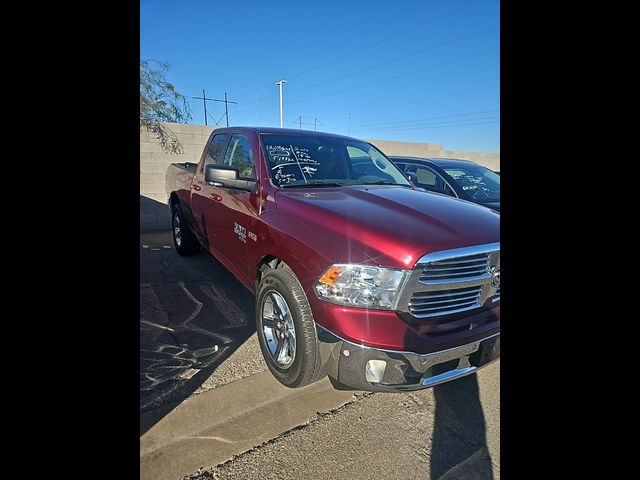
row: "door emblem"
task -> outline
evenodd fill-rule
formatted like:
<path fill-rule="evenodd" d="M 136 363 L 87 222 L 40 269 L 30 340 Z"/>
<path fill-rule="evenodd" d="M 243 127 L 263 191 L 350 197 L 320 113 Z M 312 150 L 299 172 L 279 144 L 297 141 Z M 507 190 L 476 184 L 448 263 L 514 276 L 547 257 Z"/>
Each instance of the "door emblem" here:
<path fill-rule="evenodd" d="M 246 238 L 247 234 L 245 228 L 236 223 L 234 223 L 234 232 L 239 238 L 243 243 L 246 243 Z"/>

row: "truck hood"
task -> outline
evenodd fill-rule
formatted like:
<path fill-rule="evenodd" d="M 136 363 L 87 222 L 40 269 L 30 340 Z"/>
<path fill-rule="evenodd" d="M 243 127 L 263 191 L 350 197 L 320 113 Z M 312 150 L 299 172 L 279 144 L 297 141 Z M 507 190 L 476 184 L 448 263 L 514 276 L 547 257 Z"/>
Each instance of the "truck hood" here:
<path fill-rule="evenodd" d="M 314 245 L 327 232 L 323 255 L 331 259 L 331 244 L 341 240 L 364 253 L 379 265 L 398 268 L 411 268 L 422 255 L 433 251 L 487 243 L 500 242 L 500 215 L 482 206 L 443 195 L 418 191 L 406 187 L 381 185 L 377 186 L 351 186 L 323 188 L 279 189 L 275 196 L 277 209 L 303 220 L 309 228 L 304 229 L 304 236 L 312 232 Z M 301 242 L 306 239 L 297 237 Z"/>
<path fill-rule="evenodd" d="M 494 201 L 492 202 L 479 202 L 480 204 L 484 206 L 495 210 L 500 211 L 500 201 Z"/>

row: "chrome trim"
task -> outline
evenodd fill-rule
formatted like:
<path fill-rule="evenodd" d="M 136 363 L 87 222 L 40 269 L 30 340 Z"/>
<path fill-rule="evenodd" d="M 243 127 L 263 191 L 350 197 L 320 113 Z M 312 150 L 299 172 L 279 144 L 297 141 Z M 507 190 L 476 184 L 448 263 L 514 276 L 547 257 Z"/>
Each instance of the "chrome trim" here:
<path fill-rule="evenodd" d="M 450 308 L 467 306 L 471 303 L 477 303 L 477 294 L 472 300 L 461 301 L 461 302 L 452 304 L 433 306 L 426 306 L 429 304 L 415 305 L 414 310 L 418 310 L 425 311 L 445 309 Z"/>
<path fill-rule="evenodd" d="M 497 288 L 490 285 L 495 275 L 493 271 L 500 272 L 500 242 L 432 252 L 424 255 L 417 261 L 413 269 L 407 277 L 397 297 L 396 310 L 401 314 L 407 314 L 417 318 L 425 318 L 456 313 L 481 307 L 487 300 L 495 295 Z M 410 309 L 413 294 L 427 293 L 437 291 L 464 289 L 470 287 L 481 287 L 477 302 L 471 306 L 449 312 L 421 313 L 413 314 Z M 488 254 L 487 272 L 476 276 L 463 278 L 459 280 L 455 278 L 421 280 L 425 266 L 432 262 L 453 262 L 457 259 L 482 254 Z"/>
<path fill-rule="evenodd" d="M 418 260 L 417 264 L 424 264 L 435 261 L 448 260 L 455 258 L 494 252 L 500 250 L 500 242 L 494 242 L 494 243 L 471 246 L 433 252 L 425 255 Z"/>
<path fill-rule="evenodd" d="M 492 302 L 493 303 L 500 301 L 500 287 L 498 287 L 494 295 L 494 299 L 493 297 Z"/>
<path fill-rule="evenodd" d="M 414 297 L 413 296 L 409 306 L 421 307 L 426 306 L 427 309 L 432 309 L 450 306 L 455 306 L 451 302 L 467 303 L 476 301 L 479 295 L 480 291 L 465 292 L 465 296 L 461 297 L 455 296 L 451 296 L 445 297 L 445 296 L 418 298 Z M 444 304 L 439 306 L 435 304 Z"/>
<path fill-rule="evenodd" d="M 480 293 L 480 289 L 476 289 L 474 290 L 466 290 L 462 292 L 456 293 L 445 293 L 433 295 L 429 295 L 428 297 L 419 297 L 423 293 L 431 293 L 429 292 L 419 292 L 413 295 L 412 299 L 419 301 L 424 299 L 443 298 L 447 298 L 451 299 L 451 297 L 456 297 L 459 295 L 471 295 L 474 299 Z M 467 298 L 465 297 L 459 297 L 462 298 Z"/>
<path fill-rule="evenodd" d="M 272 359 L 279 367 L 286 370 L 292 365 L 296 355 L 296 335 L 295 326 L 287 303 L 283 296 L 278 292 L 274 290 L 270 290 L 264 295 L 260 306 L 261 322 L 260 322 L 264 344 Z"/>
<path fill-rule="evenodd" d="M 335 378 L 339 375 L 337 362 L 362 362 L 363 365 L 355 365 L 361 374 L 361 380 L 372 387 L 371 391 L 406 391 L 427 388 L 471 374 L 498 359 L 499 355 L 491 359 L 486 363 L 479 366 L 471 365 L 469 356 L 478 351 L 483 343 L 498 337 L 500 333 L 493 334 L 475 341 L 455 347 L 425 354 L 421 354 L 413 352 L 389 350 L 360 345 L 345 339 L 321 326 L 316 325 L 321 348 L 326 354 L 322 356 L 327 365 L 327 371 L 329 375 Z M 387 384 L 366 381 L 366 365 L 369 359 L 382 360 L 388 363 L 402 361 L 408 363 L 415 372 L 422 375 L 418 381 L 410 382 L 405 376 L 403 383 Z M 458 360 L 456 367 L 450 370 L 434 375 L 429 376 L 429 370 L 433 367 L 453 360 Z M 363 362 L 361 356 L 354 355 L 358 352 L 366 352 Z M 345 350 L 351 353 L 347 356 L 343 355 Z M 360 389 L 364 385 L 357 385 L 353 387 Z M 337 381 L 345 381 L 338 377 Z"/>
<path fill-rule="evenodd" d="M 457 288 L 461 288 L 479 286 L 486 284 L 491 278 L 490 274 L 487 273 L 457 281 L 454 279 L 435 280 L 423 281 L 418 278 L 418 282 L 423 285 L 430 287 L 429 290 L 441 290 L 450 289 L 453 284 Z"/>

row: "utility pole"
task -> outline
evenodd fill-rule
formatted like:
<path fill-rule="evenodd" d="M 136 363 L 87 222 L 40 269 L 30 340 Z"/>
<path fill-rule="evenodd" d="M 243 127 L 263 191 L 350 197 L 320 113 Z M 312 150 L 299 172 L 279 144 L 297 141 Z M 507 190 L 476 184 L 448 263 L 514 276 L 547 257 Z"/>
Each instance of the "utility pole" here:
<path fill-rule="evenodd" d="M 225 100 L 206 98 L 205 91 L 203 88 L 203 97 L 192 97 L 195 99 L 201 99 L 203 100 L 205 116 L 205 126 L 207 126 L 207 115 L 206 102 L 207 100 L 211 101 L 215 101 L 225 103 L 225 108 L 226 126 L 229 127 L 228 114 L 228 109 L 227 104 L 230 103 L 237 104 L 237 102 L 227 101 L 227 92 L 225 92 Z"/>
<path fill-rule="evenodd" d="M 229 126 L 228 113 L 228 108 L 227 104 L 230 103 L 237 104 L 237 102 L 228 101 L 227 98 L 227 92 L 225 92 L 225 100 L 213 99 L 210 100 L 217 101 L 223 103 L 225 103 L 225 110 L 226 124 L 227 128 Z"/>
<path fill-rule="evenodd" d="M 279 85 L 280 101 L 280 128 L 283 128 L 283 109 L 282 92 L 283 84 L 288 82 L 285 80 L 279 80 L 275 85 Z"/>
<path fill-rule="evenodd" d="M 324 125 L 316 118 L 314 118 L 314 131 L 317 131 L 317 129 L 316 125 L 319 124 L 322 126 Z"/>
<path fill-rule="evenodd" d="M 348 113 L 349 122 L 348 131 L 348 135 L 350 135 L 351 118 L 351 113 Z"/>
<path fill-rule="evenodd" d="M 191 98 L 198 99 L 202 99 L 203 101 L 204 108 L 204 112 L 205 126 L 207 126 L 207 112 L 206 101 L 209 100 L 211 101 L 215 99 L 206 98 L 205 91 L 203 88 L 203 97 L 193 97 Z"/>
<path fill-rule="evenodd" d="M 312 125 L 309 123 L 304 123 L 302 120 L 302 115 L 301 115 L 292 122 L 290 123 L 296 123 L 297 121 L 300 126 L 300 130 L 302 130 L 302 125 Z M 315 123 L 314 124 L 315 126 Z"/>

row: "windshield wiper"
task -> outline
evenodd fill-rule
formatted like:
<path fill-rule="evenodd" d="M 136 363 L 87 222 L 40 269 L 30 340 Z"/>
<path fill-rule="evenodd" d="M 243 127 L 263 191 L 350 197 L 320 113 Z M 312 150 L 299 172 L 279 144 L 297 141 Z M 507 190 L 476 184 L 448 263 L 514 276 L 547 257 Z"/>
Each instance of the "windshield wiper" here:
<path fill-rule="evenodd" d="M 305 183 L 299 184 L 288 184 L 280 185 L 281 188 L 289 188 L 306 187 L 327 186 L 336 187 L 334 186 L 340 187 L 345 185 L 336 182 L 316 180 Z"/>

